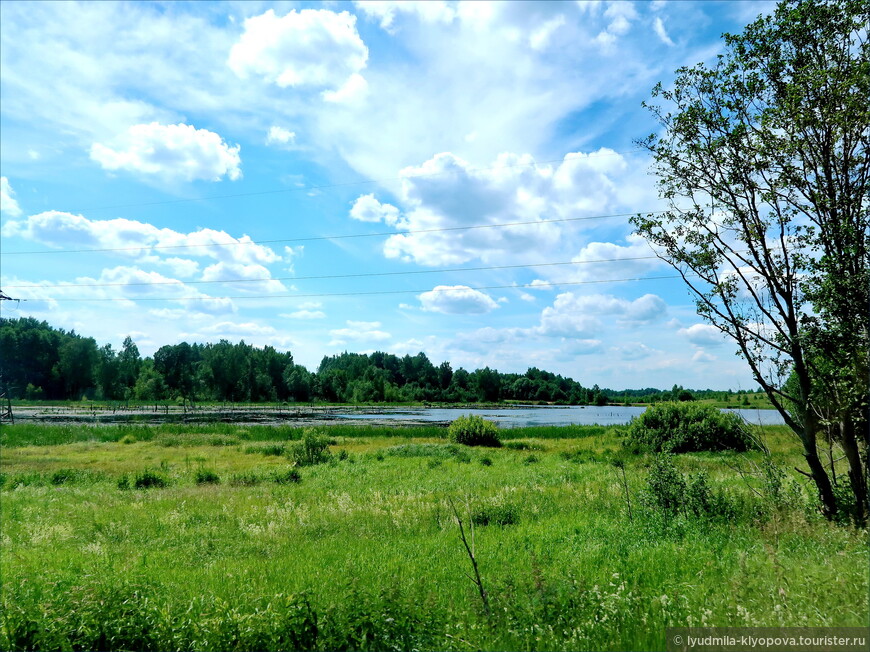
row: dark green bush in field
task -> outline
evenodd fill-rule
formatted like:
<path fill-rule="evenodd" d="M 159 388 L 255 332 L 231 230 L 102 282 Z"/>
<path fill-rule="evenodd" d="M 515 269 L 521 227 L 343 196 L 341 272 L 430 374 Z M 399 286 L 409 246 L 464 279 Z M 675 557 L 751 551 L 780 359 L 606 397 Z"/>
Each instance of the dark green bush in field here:
<path fill-rule="evenodd" d="M 294 484 L 301 481 L 301 474 L 295 469 L 290 469 L 285 471 L 278 471 L 273 473 L 272 480 L 277 484 Z"/>
<path fill-rule="evenodd" d="M 646 481 L 647 486 L 643 498 L 647 506 L 667 516 L 675 516 L 681 514 L 689 516 L 726 519 L 734 516 L 734 508 L 730 500 L 722 493 L 710 487 L 705 473 L 686 475 L 680 472 L 675 466 L 673 456 L 666 454 L 656 456 Z"/>
<path fill-rule="evenodd" d="M 471 446 L 478 446 L 501 447 L 501 440 L 498 426 L 494 422 L 488 421 L 477 415 L 465 415 L 459 417 L 449 425 L 448 434 L 451 441 L 455 443 Z"/>
<path fill-rule="evenodd" d="M 516 524 L 519 520 L 519 510 L 516 506 L 509 504 L 501 505 L 487 505 L 479 508 L 472 513 L 471 519 L 474 524 L 478 526 L 496 525 L 500 526 L 504 526 Z"/>
<path fill-rule="evenodd" d="M 641 416 L 634 418 L 626 431 L 630 444 L 639 445 L 655 452 L 667 452 L 680 453 L 684 452 L 729 450 L 744 451 L 754 447 L 751 436 L 743 420 L 739 415 L 723 412 L 713 407 L 690 403 L 661 403 L 649 407 Z"/>
<path fill-rule="evenodd" d="M 294 445 L 290 451 L 290 456 L 297 466 L 309 466 L 328 462 L 332 456 L 328 449 L 330 442 L 329 438 L 320 434 L 316 431 L 311 429 L 306 429 L 303 434 L 302 440 Z"/>
<path fill-rule="evenodd" d="M 200 485 L 205 484 L 220 484 L 220 476 L 214 471 L 205 469 L 201 469 L 196 472 L 195 480 L 196 484 Z"/>
<path fill-rule="evenodd" d="M 155 472 L 148 470 L 146 470 L 136 475 L 133 485 L 135 489 L 158 488 L 163 488 L 169 485 L 167 478 Z"/>

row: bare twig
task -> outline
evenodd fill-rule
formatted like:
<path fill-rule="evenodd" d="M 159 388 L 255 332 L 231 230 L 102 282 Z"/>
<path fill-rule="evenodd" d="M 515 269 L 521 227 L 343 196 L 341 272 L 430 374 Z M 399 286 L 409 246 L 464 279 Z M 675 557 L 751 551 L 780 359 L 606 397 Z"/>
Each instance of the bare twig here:
<path fill-rule="evenodd" d="M 464 545 L 471 562 L 474 573 L 474 578 L 466 574 L 477 586 L 487 617 L 491 617 L 491 612 L 487 593 L 483 585 L 473 549 L 473 540 L 470 547 L 465 534 L 462 520 L 457 509 L 452 499 L 449 499 L 449 503 L 452 509 L 460 530 L 460 538 Z M 472 538 L 473 536 L 473 525 L 472 527 Z"/>

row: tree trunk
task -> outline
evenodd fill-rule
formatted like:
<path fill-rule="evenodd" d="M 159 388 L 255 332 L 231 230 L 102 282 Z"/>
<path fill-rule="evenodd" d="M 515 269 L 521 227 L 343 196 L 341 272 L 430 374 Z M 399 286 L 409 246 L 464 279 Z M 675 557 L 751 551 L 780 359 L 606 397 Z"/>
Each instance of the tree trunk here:
<path fill-rule="evenodd" d="M 841 443 L 849 465 L 849 470 L 848 474 L 852 490 L 856 501 L 856 505 L 854 517 L 857 526 L 864 526 L 867 522 L 867 516 L 870 509 L 870 498 L 868 494 L 866 471 L 863 466 L 855 434 L 855 423 L 850 419 L 846 419 L 840 423 L 841 435 Z"/>

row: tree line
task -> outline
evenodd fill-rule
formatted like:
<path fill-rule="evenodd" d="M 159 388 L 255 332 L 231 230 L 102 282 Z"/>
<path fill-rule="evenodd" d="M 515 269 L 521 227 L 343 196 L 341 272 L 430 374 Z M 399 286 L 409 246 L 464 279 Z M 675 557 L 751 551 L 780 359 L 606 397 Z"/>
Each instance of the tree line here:
<path fill-rule="evenodd" d="M 93 338 L 50 326 L 33 318 L 0 319 L 0 369 L 8 394 L 14 399 L 79 400 L 84 399 L 157 401 L 294 402 L 373 403 L 385 402 L 439 402 L 462 403 L 512 401 L 586 405 L 603 405 L 614 399 L 620 402 L 671 400 L 688 400 L 725 394 L 708 390 L 687 390 L 675 385 L 669 392 L 652 388 L 614 391 L 597 386 L 585 387 L 575 380 L 535 368 L 528 369 L 524 374 L 502 373 L 488 367 L 472 371 L 453 369 L 449 361 L 434 365 L 424 353 L 400 357 L 389 353 L 343 353 L 323 358 L 315 373 L 294 362 L 292 352 L 280 352 L 270 346 L 260 348 L 244 342 L 234 343 L 223 340 L 215 344 L 182 343 L 162 346 L 150 357 L 143 358 L 131 337 L 125 338 L 119 351 L 108 344 L 100 346 Z"/>

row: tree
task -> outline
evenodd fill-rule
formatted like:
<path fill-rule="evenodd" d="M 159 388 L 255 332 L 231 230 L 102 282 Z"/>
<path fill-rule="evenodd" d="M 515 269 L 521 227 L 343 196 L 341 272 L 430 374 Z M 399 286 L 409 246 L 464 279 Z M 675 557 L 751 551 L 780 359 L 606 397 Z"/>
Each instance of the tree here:
<path fill-rule="evenodd" d="M 648 238 L 661 257 L 677 269 L 695 297 L 699 313 L 734 341 L 759 384 L 799 439 L 825 515 L 832 519 L 839 509 L 832 480 L 833 469 L 822 466 L 817 447 L 818 435 L 833 421 L 848 464 L 857 522 L 867 518 L 868 350 L 870 343 L 870 212 L 867 205 L 870 174 L 870 48 L 866 34 L 870 13 L 862 0 L 814 1 L 786 0 L 769 16 L 759 18 L 738 35 L 724 34 L 725 50 L 713 65 L 679 68 L 671 91 L 658 85 L 652 93 L 670 106 L 646 105 L 665 129 L 639 142 L 652 153 L 661 197 L 669 201 L 667 212 L 633 218 L 637 231 Z"/>

